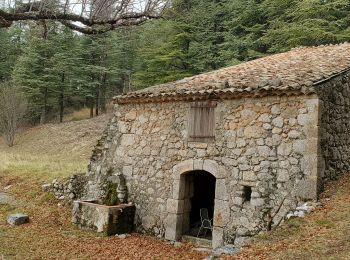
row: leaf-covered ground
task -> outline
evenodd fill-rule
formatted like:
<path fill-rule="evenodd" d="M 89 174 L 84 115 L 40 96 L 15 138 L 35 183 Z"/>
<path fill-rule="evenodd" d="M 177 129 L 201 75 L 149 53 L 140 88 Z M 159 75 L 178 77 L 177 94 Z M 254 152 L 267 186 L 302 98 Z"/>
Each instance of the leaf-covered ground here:
<path fill-rule="evenodd" d="M 176 247 L 163 240 L 143 235 L 135 234 L 125 239 L 114 237 L 100 237 L 93 233 L 75 228 L 70 222 L 70 206 L 58 206 L 59 202 L 50 195 L 41 191 L 41 186 L 43 182 L 69 175 L 75 169 L 83 171 L 87 164 L 90 153 L 94 144 L 99 137 L 108 119 L 106 116 L 90 120 L 86 120 L 55 125 L 47 125 L 27 130 L 21 133 L 18 137 L 16 146 L 12 148 L 6 148 L 0 140 L 0 192 L 5 187 L 11 185 L 8 191 L 15 195 L 16 205 L 0 205 L 0 259 L 68 259 L 203 259 L 209 255 L 192 250 L 193 246 L 184 243 L 181 247 Z M 303 219 L 296 219 L 286 222 L 283 226 L 256 238 L 252 244 L 243 248 L 239 255 L 222 257 L 226 259 L 342 259 L 350 259 L 350 176 L 349 174 L 336 181 L 328 183 L 321 197 L 324 207 L 317 210 Z M 29 214 L 31 219 L 31 223 L 18 227 L 12 227 L 6 224 L 6 216 L 13 212 L 21 212 Z"/>
<path fill-rule="evenodd" d="M 176 248 L 167 242 L 151 237 L 134 234 L 132 236 L 122 239 L 115 237 L 99 237 L 94 233 L 79 230 L 70 223 L 70 212 L 69 207 L 59 207 L 57 201 L 49 195 L 41 192 L 39 183 L 31 180 L 28 183 L 25 177 L 11 177 L 7 174 L 3 173 L 0 179 L 1 185 L 13 185 L 10 189 L 16 198 L 17 204 L 13 206 L 0 205 L 0 256 L 3 255 L 7 259 L 200 259 L 204 258 L 204 254 L 191 250 L 193 246 L 185 245 Z M 29 214 L 31 220 L 29 224 L 13 227 L 6 224 L 6 217 L 9 213 L 18 211 Z"/>

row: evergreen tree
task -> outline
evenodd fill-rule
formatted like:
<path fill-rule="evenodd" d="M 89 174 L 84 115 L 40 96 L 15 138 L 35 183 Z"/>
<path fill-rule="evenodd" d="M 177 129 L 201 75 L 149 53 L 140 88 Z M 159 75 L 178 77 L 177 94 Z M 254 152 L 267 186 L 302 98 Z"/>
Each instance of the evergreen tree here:
<path fill-rule="evenodd" d="M 48 68 L 51 68 L 51 57 L 52 57 L 56 47 L 53 43 L 49 41 L 51 36 L 51 32 L 55 30 L 54 25 L 44 22 L 40 25 L 32 25 L 30 29 L 27 31 L 26 44 L 23 49 L 23 53 L 18 59 L 15 65 L 12 76 L 15 83 L 24 89 L 29 101 L 31 118 L 35 121 L 40 120 L 41 123 L 45 123 L 48 115 L 52 107 L 53 96 L 51 90 L 53 86 L 48 83 L 51 76 L 47 73 Z"/>
<path fill-rule="evenodd" d="M 137 51 L 136 68 L 136 86 L 141 87 L 172 81 L 198 73 L 201 70 L 196 70 L 193 65 L 193 59 L 190 53 L 190 49 L 193 36 L 193 25 L 192 21 L 193 1 L 185 0 L 174 1 L 172 9 L 168 10 L 164 20 L 153 21 L 140 28 L 139 47 Z"/>
<path fill-rule="evenodd" d="M 90 106 L 90 116 L 93 117 L 93 107 L 95 104 L 95 116 L 99 115 L 100 111 L 101 110 L 105 111 L 106 101 L 107 76 L 109 72 L 107 64 L 108 50 L 107 38 L 109 34 L 103 35 L 82 36 L 81 42 L 83 50 L 81 58 L 82 62 L 81 66 L 85 69 L 80 71 L 83 77 L 81 81 L 82 85 L 82 92 L 85 96 Z"/>
<path fill-rule="evenodd" d="M 225 37 L 227 29 L 225 23 L 228 13 L 226 9 L 227 2 L 223 0 L 207 0 L 203 1 L 195 0 L 178 0 L 173 3 L 172 7 L 166 14 L 164 20 L 154 21 L 142 27 L 140 39 L 141 46 L 139 48 L 135 77 L 137 86 L 148 86 L 171 81 L 203 72 L 213 70 L 227 65 L 225 58 Z"/>
<path fill-rule="evenodd" d="M 227 30 L 225 22 L 228 16 L 227 8 L 227 1 L 223 0 L 196 0 L 191 12 L 192 36 L 192 42 L 190 48 L 190 55 L 193 60 L 193 65 L 196 71 L 208 71 L 217 69 L 226 66 L 226 62 L 224 57 L 225 35 Z"/>
<path fill-rule="evenodd" d="M 350 6 L 349 1 L 341 0 L 333 0 L 328 1 L 324 0 L 312 1 L 288 1 L 284 9 L 281 5 L 281 0 L 267 0 L 261 5 L 269 22 L 269 26 L 265 34 L 261 38 L 261 42 L 268 46 L 268 52 L 271 53 L 286 51 L 293 47 L 302 46 L 311 46 L 324 44 L 337 43 L 349 40 L 350 12 Z"/>
<path fill-rule="evenodd" d="M 226 20 L 227 28 L 229 28 L 227 35 L 227 45 L 226 54 L 227 60 L 232 60 L 232 63 L 253 59 L 273 53 L 283 52 L 299 46 L 311 46 L 348 41 L 349 37 L 350 7 L 349 2 L 344 0 L 332 0 L 326 1 L 314 0 L 292 1 L 280 0 L 267 0 L 263 1 L 249 0 L 234 0 L 229 3 L 228 7 L 230 18 Z"/>
<path fill-rule="evenodd" d="M 79 108 L 85 105 L 90 106 L 91 116 L 106 111 L 106 104 L 109 98 L 120 93 L 170 81 L 250 60 L 274 53 L 286 51 L 293 47 L 337 43 L 349 40 L 350 16 L 350 6 L 347 0 L 229 0 L 174 0 L 162 19 L 150 21 L 136 28 L 125 27 L 119 30 L 100 35 L 83 35 L 75 33 L 52 22 L 29 22 L 24 26 L 17 25 L 7 31 L 0 29 L 0 81 L 9 80 L 11 76 L 16 83 L 24 88 L 30 104 L 32 118 L 37 121 L 45 122 L 48 115 L 58 115 L 62 122 L 65 107 Z"/>
<path fill-rule="evenodd" d="M 107 63 L 109 68 L 108 71 L 108 91 L 107 96 L 112 96 L 116 94 L 130 91 L 135 83 L 133 77 L 136 70 L 135 67 L 138 61 L 135 59 L 142 59 L 138 55 L 137 51 L 139 47 L 139 35 L 141 32 L 136 28 L 126 28 L 111 33 L 108 39 L 108 48 Z"/>
<path fill-rule="evenodd" d="M 136 66 L 137 70 L 135 74 L 136 79 L 135 84 L 138 87 L 143 87 L 152 85 L 176 80 L 188 76 L 193 75 L 193 70 L 190 65 L 191 60 L 189 59 L 187 38 L 188 36 L 181 24 L 174 25 L 173 21 L 163 21 L 158 24 L 158 20 L 156 22 L 148 24 L 144 27 L 139 41 L 143 44 L 138 51 L 138 58 L 136 61 Z"/>
<path fill-rule="evenodd" d="M 64 115 L 64 110 L 66 103 L 73 105 L 76 99 L 72 98 L 77 96 L 76 90 L 79 89 L 79 78 L 76 77 L 80 73 L 81 67 L 81 60 L 78 54 L 82 52 L 76 35 L 72 31 L 64 27 L 63 30 L 60 30 L 49 40 L 56 46 L 55 51 L 50 59 L 51 67 L 44 69 L 48 76 L 47 81 L 51 85 L 51 90 L 57 101 L 55 103 L 59 116 L 59 121 L 62 122 Z"/>
<path fill-rule="evenodd" d="M 0 55 L 0 81 L 6 81 L 11 79 L 11 75 L 15 62 L 20 54 L 21 46 L 21 29 L 17 25 L 8 29 L 4 29 L 0 28 L 0 50 L 1 48 Z"/>

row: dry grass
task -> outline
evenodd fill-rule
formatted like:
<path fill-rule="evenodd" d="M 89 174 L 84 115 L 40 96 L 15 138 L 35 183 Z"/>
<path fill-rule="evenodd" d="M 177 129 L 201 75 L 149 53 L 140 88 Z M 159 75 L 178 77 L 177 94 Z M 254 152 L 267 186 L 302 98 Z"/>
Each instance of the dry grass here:
<path fill-rule="evenodd" d="M 83 120 L 85 119 L 89 119 L 90 117 L 90 109 L 88 108 L 84 108 L 73 112 L 69 114 L 64 116 L 64 122 L 77 121 Z"/>
<path fill-rule="evenodd" d="M 79 172 L 84 172 L 86 169 L 87 162 L 82 160 L 81 161 L 69 162 L 52 158 L 49 156 L 38 156 L 25 154 L 17 155 L 0 152 L 0 172 L 7 172 L 13 174 L 11 175 L 26 176 L 31 175 L 37 179 L 44 181 L 50 181 L 57 177 L 66 177 L 74 173 Z"/>
<path fill-rule="evenodd" d="M 12 147 L 7 147 L 3 140 L 0 138 L 0 171 L 4 172 L 8 172 L 14 175 L 25 176 L 35 176 L 36 179 L 49 180 L 59 177 L 65 177 L 75 172 L 85 172 L 91 152 L 105 127 L 110 116 L 108 114 L 96 118 L 74 122 L 69 122 L 61 124 L 48 124 L 23 130 L 16 136 L 15 145 Z"/>
<path fill-rule="evenodd" d="M 75 110 L 68 114 L 64 116 L 64 122 L 77 121 L 78 121 L 91 118 L 90 117 L 90 108 L 83 108 L 79 110 Z M 113 110 L 113 106 L 112 102 L 111 102 L 106 105 L 107 113 L 111 113 Z M 95 109 L 94 112 L 95 114 Z"/>

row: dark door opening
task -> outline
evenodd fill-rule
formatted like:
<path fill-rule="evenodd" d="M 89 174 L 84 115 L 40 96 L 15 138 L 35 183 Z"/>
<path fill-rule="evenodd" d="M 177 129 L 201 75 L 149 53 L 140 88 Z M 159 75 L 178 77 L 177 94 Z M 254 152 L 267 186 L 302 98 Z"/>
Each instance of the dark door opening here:
<path fill-rule="evenodd" d="M 200 213 L 201 209 L 207 209 L 208 213 L 209 220 L 212 222 L 214 211 L 215 189 L 216 185 L 216 179 L 213 175 L 208 172 L 204 171 L 194 171 L 186 174 L 186 180 L 187 184 L 186 187 L 191 190 L 187 192 L 191 205 L 191 211 L 187 214 L 189 214 L 189 223 L 188 234 L 193 236 L 197 236 L 199 229 L 201 225 L 201 218 Z M 211 231 L 208 229 L 202 229 L 198 237 L 203 237 L 211 239 Z"/>

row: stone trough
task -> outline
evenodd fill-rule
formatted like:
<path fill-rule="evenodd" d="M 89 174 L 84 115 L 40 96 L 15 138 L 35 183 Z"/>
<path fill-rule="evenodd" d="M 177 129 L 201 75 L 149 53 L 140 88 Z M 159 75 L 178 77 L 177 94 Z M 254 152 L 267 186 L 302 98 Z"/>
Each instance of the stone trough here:
<path fill-rule="evenodd" d="M 72 222 L 82 229 L 95 231 L 103 234 L 107 236 L 118 234 L 125 234 L 129 233 L 133 231 L 134 224 L 135 206 L 131 204 L 121 204 L 113 206 L 109 206 L 101 204 L 96 200 L 91 200 L 87 201 L 74 201 L 73 203 Z"/>

